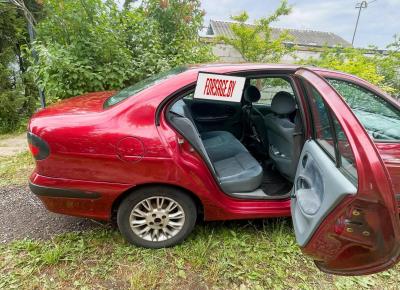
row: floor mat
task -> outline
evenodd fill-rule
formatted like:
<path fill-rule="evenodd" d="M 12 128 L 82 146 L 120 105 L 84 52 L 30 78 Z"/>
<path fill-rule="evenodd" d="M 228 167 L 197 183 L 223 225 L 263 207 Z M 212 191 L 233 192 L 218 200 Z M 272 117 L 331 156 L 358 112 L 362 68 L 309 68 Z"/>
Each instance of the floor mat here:
<path fill-rule="evenodd" d="M 270 168 L 266 168 L 264 169 L 263 180 L 261 186 L 261 188 L 267 195 L 272 196 L 284 195 L 288 193 L 291 189 L 292 187 L 292 183 L 291 183 L 283 177 L 276 171 Z"/>

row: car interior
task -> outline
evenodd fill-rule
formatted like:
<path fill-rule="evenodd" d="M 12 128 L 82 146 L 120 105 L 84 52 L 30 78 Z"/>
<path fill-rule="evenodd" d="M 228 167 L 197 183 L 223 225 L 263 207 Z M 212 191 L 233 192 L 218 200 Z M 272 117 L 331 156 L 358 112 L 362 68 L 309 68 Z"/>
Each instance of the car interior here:
<path fill-rule="evenodd" d="M 201 155 L 223 191 L 227 194 L 237 198 L 260 199 L 285 199 L 289 197 L 303 142 L 303 127 L 293 87 L 289 78 L 284 76 L 257 77 L 247 77 L 241 102 L 232 102 L 198 99 L 193 98 L 194 89 L 177 98 L 169 107 L 167 116 L 172 126 L 187 139 L 192 146 Z"/>

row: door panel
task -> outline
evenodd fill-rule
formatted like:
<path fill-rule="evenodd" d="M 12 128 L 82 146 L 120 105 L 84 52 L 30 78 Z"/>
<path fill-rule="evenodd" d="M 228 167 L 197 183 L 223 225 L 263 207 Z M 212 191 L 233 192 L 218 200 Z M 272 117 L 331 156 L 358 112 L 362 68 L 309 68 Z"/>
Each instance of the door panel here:
<path fill-rule="evenodd" d="M 193 117 L 200 132 L 211 131 L 228 131 L 235 135 L 239 139 L 242 133 L 242 107 L 241 103 L 212 101 L 193 99 L 189 100 L 185 100 L 191 111 Z"/>
<path fill-rule="evenodd" d="M 305 144 L 301 155 L 296 174 L 294 187 L 296 192 L 295 198 L 291 202 L 292 214 L 294 218 L 294 224 L 297 240 L 300 246 L 305 246 L 308 242 L 313 234 L 329 212 L 347 195 L 355 195 L 357 191 L 356 187 L 351 183 L 335 165 L 335 163 L 328 157 L 323 149 L 314 140 L 308 140 Z"/>
<path fill-rule="evenodd" d="M 304 253 L 311 256 L 322 271 L 342 275 L 355 275 L 368 274 L 382 271 L 394 265 L 400 258 L 400 227 L 399 214 L 389 174 L 386 169 L 377 149 L 365 130 L 351 110 L 332 87 L 319 75 L 309 69 L 299 69 L 295 74 L 304 85 L 304 93 L 310 100 L 310 90 L 306 88 L 311 86 L 324 101 L 308 103 L 310 116 L 321 111 L 321 104 L 327 108 L 328 118 L 313 118 L 313 132 L 311 138 L 318 141 L 308 141 L 302 153 L 302 158 L 307 155 L 307 160 L 300 159 L 292 202 L 292 214 L 296 237 Z M 328 137 L 329 131 L 326 126 L 330 127 L 332 138 Z M 347 144 L 344 151 L 340 143 Z M 339 125 L 341 132 L 334 133 Z M 346 169 L 350 166 L 354 168 L 353 172 Z M 307 192 L 307 186 L 314 189 Z M 331 167 L 333 161 L 336 168 Z M 308 162 L 311 169 L 307 170 Z M 325 146 L 324 141 L 331 146 Z M 326 148 L 333 148 L 331 152 Z"/>

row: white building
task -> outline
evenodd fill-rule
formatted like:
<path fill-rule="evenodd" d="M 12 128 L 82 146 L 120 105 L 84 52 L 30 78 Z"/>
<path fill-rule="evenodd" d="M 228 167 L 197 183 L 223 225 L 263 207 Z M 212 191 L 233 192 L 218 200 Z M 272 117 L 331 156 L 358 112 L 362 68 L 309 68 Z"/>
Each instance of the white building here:
<path fill-rule="evenodd" d="M 293 41 L 285 44 L 288 45 L 295 45 L 295 50 L 294 54 L 296 59 L 291 56 L 286 56 L 280 61 L 283 63 L 292 63 L 303 59 L 307 59 L 311 57 L 318 58 L 323 47 L 336 47 L 334 46 L 350 47 L 351 44 L 339 36 L 333 33 L 309 30 L 286 29 L 276 28 L 272 28 L 272 37 L 276 38 L 284 31 L 288 31 L 289 34 L 293 36 Z M 216 42 L 214 38 L 217 36 L 223 36 L 233 38 L 234 35 L 230 27 L 231 22 L 211 20 L 205 36 L 203 36 L 204 41 L 214 43 L 213 48 L 213 52 L 218 58 L 219 56 L 221 62 L 244 62 L 242 55 L 233 47 L 224 43 Z"/>

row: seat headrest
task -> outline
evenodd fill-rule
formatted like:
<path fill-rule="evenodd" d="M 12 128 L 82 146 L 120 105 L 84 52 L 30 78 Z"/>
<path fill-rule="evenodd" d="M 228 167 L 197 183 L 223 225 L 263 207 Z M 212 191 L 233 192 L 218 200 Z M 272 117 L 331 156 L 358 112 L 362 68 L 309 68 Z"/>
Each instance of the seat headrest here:
<path fill-rule="evenodd" d="M 296 103 L 292 94 L 289 93 L 284 91 L 279 91 L 281 92 L 276 93 L 272 100 L 271 105 L 271 109 L 274 113 L 279 114 L 289 114 L 295 111 L 296 109 Z"/>
<path fill-rule="evenodd" d="M 261 97 L 261 95 L 259 89 L 255 86 L 251 85 L 247 87 L 244 92 L 244 96 L 245 100 L 252 103 L 257 102 L 258 102 Z"/>

